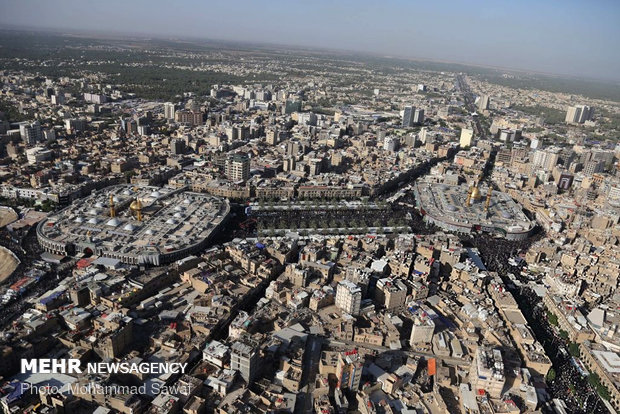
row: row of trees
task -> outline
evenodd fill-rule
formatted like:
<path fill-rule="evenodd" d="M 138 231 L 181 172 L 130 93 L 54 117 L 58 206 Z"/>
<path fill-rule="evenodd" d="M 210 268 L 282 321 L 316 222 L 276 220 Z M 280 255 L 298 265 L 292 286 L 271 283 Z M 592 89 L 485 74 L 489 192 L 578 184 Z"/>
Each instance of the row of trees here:
<path fill-rule="evenodd" d="M 291 222 L 286 220 L 272 221 L 268 222 L 261 220 L 257 223 L 257 230 L 272 229 L 289 229 L 293 230 L 300 229 L 339 228 L 358 228 L 379 227 L 384 226 L 383 224 L 373 223 L 367 220 L 359 219 L 352 220 L 338 219 L 333 219 L 325 221 L 320 221 L 316 218 L 311 220 L 302 220 L 298 222 Z M 404 218 L 392 218 L 387 220 L 387 227 L 401 227 L 407 225 L 407 220 Z"/>
<path fill-rule="evenodd" d="M 352 227 L 340 228 L 337 232 L 332 229 L 324 228 L 312 230 L 305 229 L 289 228 L 275 229 L 271 228 L 265 229 L 259 229 L 259 234 L 263 236 L 272 236 L 281 235 L 288 231 L 292 231 L 296 232 L 298 231 L 301 236 L 307 236 L 312 234 L 329 235 L 337 233 L 341 235 L 356 234 L 366 234 L 370 232 L 370 228 L 365 226 L 366 227 Z M 373 228 L 373 231 L 379 234 L 384 234 L 386 230 L 382 227 Z M 396 227 L 394 231 L 396 232 L 401 231 L 411 231 L 408 227 L 403 226 L 401 227 Z"/>

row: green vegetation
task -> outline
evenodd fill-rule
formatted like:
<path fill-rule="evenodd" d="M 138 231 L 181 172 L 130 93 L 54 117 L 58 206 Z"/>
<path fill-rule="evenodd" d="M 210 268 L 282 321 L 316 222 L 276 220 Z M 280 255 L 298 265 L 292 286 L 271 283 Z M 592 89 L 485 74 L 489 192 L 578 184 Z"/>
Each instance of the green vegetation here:
<path fill-rule="evenodd" d="M 565 120 L 566 115 L 565 111 L 559 110 L 554 108 L 537 105 L 533 106 L 513 105 L 511 108 L 522 112 L 525 114 L 535 116 L 540 116 L 544 118 L 546 124 L 562 124 Z"/>
<path fill-rule="evenodd" d="M 514 74 L 511 76 L 504 76 L 505 72 L 495 71 L 489 71 L 485 74 L 482 74 L 482 78 L 489 82 L 513 88 L 528 89 L 536 89 L 554 92 L 575 94 L 596 99 L 610 100 L 620 102 L 620 84 L 611 82 L 581 79 L 573 77 L 563 76 L 565 77 L 536 74 Z"/>
<path fill-rule="evenodd" d="M 36 210 L 39 210 L 45 212 L 49 212 L 53 211 L 56 207 L 56 203 L 48 199 L 46 199 L 36 206 L 35 207 Z"/>
<path fill-rule="evenodd" d="M 576 343 L 571 342 L 568 347 L 570 355 L 571 355 L 574 357 L 578 358 L 580 355 L 579 345 Z"/>
<path fill-rule="evenodd" d="M 20 122 L 26 120 L 25 116 L 19 112 L 18 108 L 16 107 L 6 99 L 0 99 L 0 112 L 4 113 L 6 119 L 11 122 Z"/>
<path fill-rule="evenodd" d="M 552 368 L 550 368 L 547 374 L 546 379 L 547 382 L 551 382 L 555 380 L 556 376 L 556 373 L 554 369 Z"/>
<path fill-rule="evenodd" d="M 214 63 L 219 61 L 204 55 L 200 60 L 181 56 L 168 56 L 158 42 L 130 42 L 119 44 L 119 50 L 112 49 L 109 42 L 103 39 L 89 39 L 71 38 L 70 44 L 65 37 L 58 35 L 42 35 L 10 32 L 0 34 L 0 57 L 4 69 L 28 71 L 51 77 L 74 76 L 80 73 L 101 73 L 107 76 L 107 83 L 122 85 L 121 90 L 132 93 L 147 99 L 171 99 L 176 95 L 190 91 L 200 95 L 206 95 L 213 84 L 230 83 L 243 83 L 247 81 L 264 81 L 275 80 L 274 76 L 261 73 L 255 73 L 246 77 L 212 71 L 185 69 L 185 67 L 197 67 L 206 63 Z M 177 49 L 186 50 L 188 45 L 176 44 Z M 17 61 L 13 58 L 21 58 L 25 60 Z M 182 65 L 183 68 L 173 67 Z M 159 53 L 154 53 L 157 48 Z"/>
<path fill-rule="evenodd" d="M 14 199 L 12 198 L 0 197 L 0 205 L 12 207 L 26 207 L 33 208 L 37 211 L 50 212 L 56 209 L 57 205 L 55 202 L 47 199 L 42 201 L 37 200 L 28 198 L 18 198 Z"/>
<path fill-rule="evenodd" d="M 558 320 L 557 316 L 553 313 L 549 311 L 547 311 L 547 318 L 550 324 L 554 326 L 557 326 L 558 324 Z"/>
<path fill-rule="evenodd" d="M 567 331 L 564 330 L 560 330 L 559 333 L 559 335 L 562 339 L 567 340 L 569 339 L 569 335 Z"/>
<path fill-rule="evenodd" d="M 600 377 L 595 373 L 590 373 L 588 377 L 588 382 L 597 392 L 603 399 L 608 400 L 610 399 L 610 394 L 608 390 L 600 381 Z"/>
<path fill-rule="evenodd" d="M 529 127 L 524 130 L 531 133 L 536 133 L 544 131 L 544 128 L 540 127 Z"/>

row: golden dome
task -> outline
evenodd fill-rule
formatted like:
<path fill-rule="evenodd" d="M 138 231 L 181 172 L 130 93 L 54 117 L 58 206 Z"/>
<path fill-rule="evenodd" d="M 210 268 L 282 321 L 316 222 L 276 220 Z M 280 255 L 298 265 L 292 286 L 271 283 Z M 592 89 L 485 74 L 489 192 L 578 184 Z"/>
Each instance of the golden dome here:
<path fill-rule="evenodd" d="M 140 210 L 142 209 L 142 205 L 139 199 L 137 199 L 130 204 L 130 209 L 135 211 L 136 210 Z"/>
<path fill-rule="evenodd" d="M 479 200 L 483 197 L 482 196 L 478 187 L 476 186 L 475 186 L 472 191 L 471 196 L 472 199 L 475 200 Z"/>

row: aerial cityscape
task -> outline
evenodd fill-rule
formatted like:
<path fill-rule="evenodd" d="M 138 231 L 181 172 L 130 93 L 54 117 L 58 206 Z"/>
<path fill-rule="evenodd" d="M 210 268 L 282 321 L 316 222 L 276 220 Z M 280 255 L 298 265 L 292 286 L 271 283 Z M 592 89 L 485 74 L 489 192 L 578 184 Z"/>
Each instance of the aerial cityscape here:
<path fill-rule="evenodd" d="M 579 7 L 571 1 L 546 26 L 524 21 L 522 42 L 503 33 L 499 5 L 477 8 L 499 34 L 480 39 L 475 27 L 459 40 L 450 29 L 427 30 L 435 19 L 455 16 L 425 4 L 431 22 L 421 22 L 420 49 L 381 43 L 411 28 L 397 15 L 391 28 L 386 12 L 362 0 L 356 13 L 340 4 L 292 5 L 290 10 L 265 17 L 283 2 L 265 2 L 263 15 L 249 1 L 239 5 L 168 4 L 166 11 L 145 3 L 127 5 L 127 15 L 157 23 L 169 13 L 171 24 L 159 30 L 147 23 L 112 17 L 125 13 L 117 0 L 88 7 L 74 1 L 0 1 L 0 243 L 0 409 L 1 413 L 168 414 L 288 413 L 295 414 L 423 414 L 620 413 L 620 131 L 620 6 L 596 0 L 582 18 L 593 24 L 573 45 L 602 41 L 590 51 L 573 51 L 553 31 L 557 25 L 578 20 Z M 366 40 L 348 14 L 375 20 Z M 323 25 L 302 20 L 332 10 Z M 223 12 L 238 13 L 239 36 L 233 36 L 235 20 Z M 247 28 L 251 13 L 257 20 L 255 32 Z M 413 7 L 388 0 L 390 7 Z"/>

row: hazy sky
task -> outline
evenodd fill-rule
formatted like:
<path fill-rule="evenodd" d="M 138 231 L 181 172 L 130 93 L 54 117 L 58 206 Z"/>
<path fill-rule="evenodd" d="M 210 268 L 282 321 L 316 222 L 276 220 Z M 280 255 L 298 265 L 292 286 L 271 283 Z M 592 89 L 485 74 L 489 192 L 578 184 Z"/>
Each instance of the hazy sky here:
<path fill-rule="evenodd" d="M 0 0 L 0 24 L 85 31 L 89 30 L 149 34 L 161 36 L 185 36 L 274 43 L 371 52 L 386 55 L 442 60 L 620 80 L 620 0 L 486 0 L 330 0 L 230 0 L 226 1 L 190 0 Z"/>

